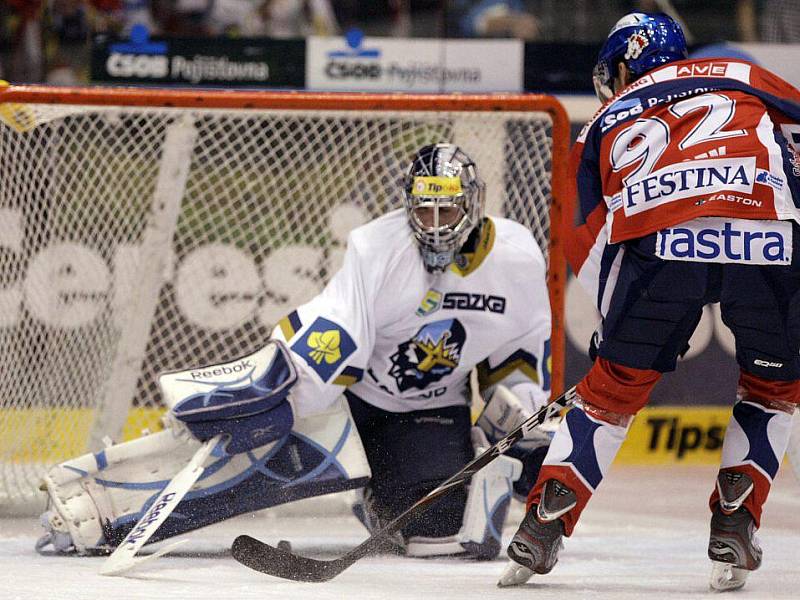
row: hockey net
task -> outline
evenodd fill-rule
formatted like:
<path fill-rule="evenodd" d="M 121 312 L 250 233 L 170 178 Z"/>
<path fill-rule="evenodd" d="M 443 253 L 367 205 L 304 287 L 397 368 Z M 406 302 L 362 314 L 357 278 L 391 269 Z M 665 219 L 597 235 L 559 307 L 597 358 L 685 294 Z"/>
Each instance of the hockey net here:
<path fill-rule="evenodd" d="M 155 377 L 164 370 L 221 361 L 258 349 L 278 319 L 319 291 L 341 262 L 348 230 L 402 204 L 398 182 L 412 152 L 425 143 L 455 141 L 476 160 L 481 177 L 487 182 L 487 213 L 511 217 L 530 227 L 548 259 L 551 297 L 554 309 L 553 380 L 556 391 L 563 380 L 563 305 L 564 263 L 557 245 L 558 204 L 564 179 L 569 126 L 559 102 L 544 96 L 429 96 L 175 91 L 83 88 L 0 87 L 0 425 L 0 514 L 31 513 L 42 509 L 43 495 L 36 491 L 43 470 L 58 461 L 101 448 L 104 435 L 117 440 L 135 438 L 144 429 L 157 430 L 162 409 Z"/>

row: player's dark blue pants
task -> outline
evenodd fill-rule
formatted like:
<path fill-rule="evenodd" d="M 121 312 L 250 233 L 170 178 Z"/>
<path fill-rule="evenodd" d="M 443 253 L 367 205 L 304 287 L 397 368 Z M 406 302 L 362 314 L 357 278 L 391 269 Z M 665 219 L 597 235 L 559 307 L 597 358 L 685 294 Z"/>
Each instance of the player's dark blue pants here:
<path fill-rule="evenodd" d="M 608 312 L 603 323 L 603 333 L 598 355 L 619 365 L 664 373 L 675 369 L 677 357 L 688 349 L 689 340 L 701 317 L 705 304 L 719 302 L 723 321 L 731 330 L 736 340 L 736 360 L 744 371 L 768 380 L 787 381 L 800 379 L 800 229 L 795 223 L 793 230 L 793 265 L 747 265 L 663 260 L 654 255 L 656 234 L 627 243 Z"/>

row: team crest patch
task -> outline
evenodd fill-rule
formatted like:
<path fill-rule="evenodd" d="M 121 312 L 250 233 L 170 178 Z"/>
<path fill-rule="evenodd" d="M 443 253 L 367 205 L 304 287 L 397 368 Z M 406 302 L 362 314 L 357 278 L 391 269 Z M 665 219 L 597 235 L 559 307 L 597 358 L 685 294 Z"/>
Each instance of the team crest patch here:
<path fill-rule="evenodd" d="M 291 347 L 293 351 L 303 357 L 306 362 L 320 377 L 323 381 L 327 382 L 340 365 L 355 351 L 356 345 L 350 335 L 341 327 L 335 323 L 322 317 L 318 317 L 299 339 Z"/>
<path fill-rule="evenodd" d="M 399 390 L 403 392 L 413 388 L 423 389 L 453 372 L 458 365 L 466 338 L 465 329 L 458 319 L 447 319 L 427 324 L 420 328 L 411 340 L 400 344 L 396 353 L 391 356 L 392 365 L 388 373 L 395 379 Z"/>
<path fill-rule="evenodd" d="M 442 293 L 434 289 L 429 289 L 420 304 L 415 313 L 418 317 L 423 317 L 437 311 L 440 307 L 442 299 Z"/>
<path fill-rule="evenodd" d="M 639 30 L 627 38 L 627 49 L 624 57 L 626 60 L 639 58 L 645 48 L 649 45 L 649 41 L 644 31 Z"/>

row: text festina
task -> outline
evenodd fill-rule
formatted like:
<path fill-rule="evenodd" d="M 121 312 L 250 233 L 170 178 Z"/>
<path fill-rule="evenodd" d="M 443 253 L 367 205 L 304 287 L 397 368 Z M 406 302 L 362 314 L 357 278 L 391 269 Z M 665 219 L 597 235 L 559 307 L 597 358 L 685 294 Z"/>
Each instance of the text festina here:
<path fill-rule="evenodd" d="M 638 180 L 628 183 L 620 195 L 612 201 L 612 210 L 619 207 L 620 201 L 626 215 L 630 216 L 649 210 L 666 203 L 703 194 L 719 189 L 748 193 L 752 192 L 755 174 L 755 159 L 751 157 L 737 159 L 715 159 L 686 162 L 670 165 Z"/>

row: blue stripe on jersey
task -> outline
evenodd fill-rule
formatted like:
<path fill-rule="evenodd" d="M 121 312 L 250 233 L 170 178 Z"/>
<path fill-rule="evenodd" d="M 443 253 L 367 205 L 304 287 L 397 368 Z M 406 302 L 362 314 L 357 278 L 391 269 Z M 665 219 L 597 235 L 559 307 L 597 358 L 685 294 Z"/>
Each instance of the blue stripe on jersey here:
<path fill-rule="evenodd" d="M 544 344 L 544 353 L 542 367 L 543 378 L 542 387 L 543 391 L 549 391 L 551 388 L 551 374 L 552 366 L 551 345 L 551 341 L 548 337 Z"/>
<path fill-rule="evenodd" d="M 596 300 L 597 309 L 602 312 L 602 302 L 607 284 L 610 271 L 614 261 L 621 247 L 619 244 L 610 245 L 606 244 L 601 258 L 600 271 L 598 278 L 598 294 Z"/>
<path fill-rule="evenodd" d="M 341 385 L 346 387 L 354 384 L 358 382 L 362 379 L 364 371 L 363 369 L 358 368 L 348 365 L 342 371 L 334 380 L 334 384 Z"/>
<path fill-rule="evenodd" d="M 302 323 L 296 310 L 289 313 L 288 318 L 290 324 L 295 332 L 299 330 L 302 326 Z"/>

